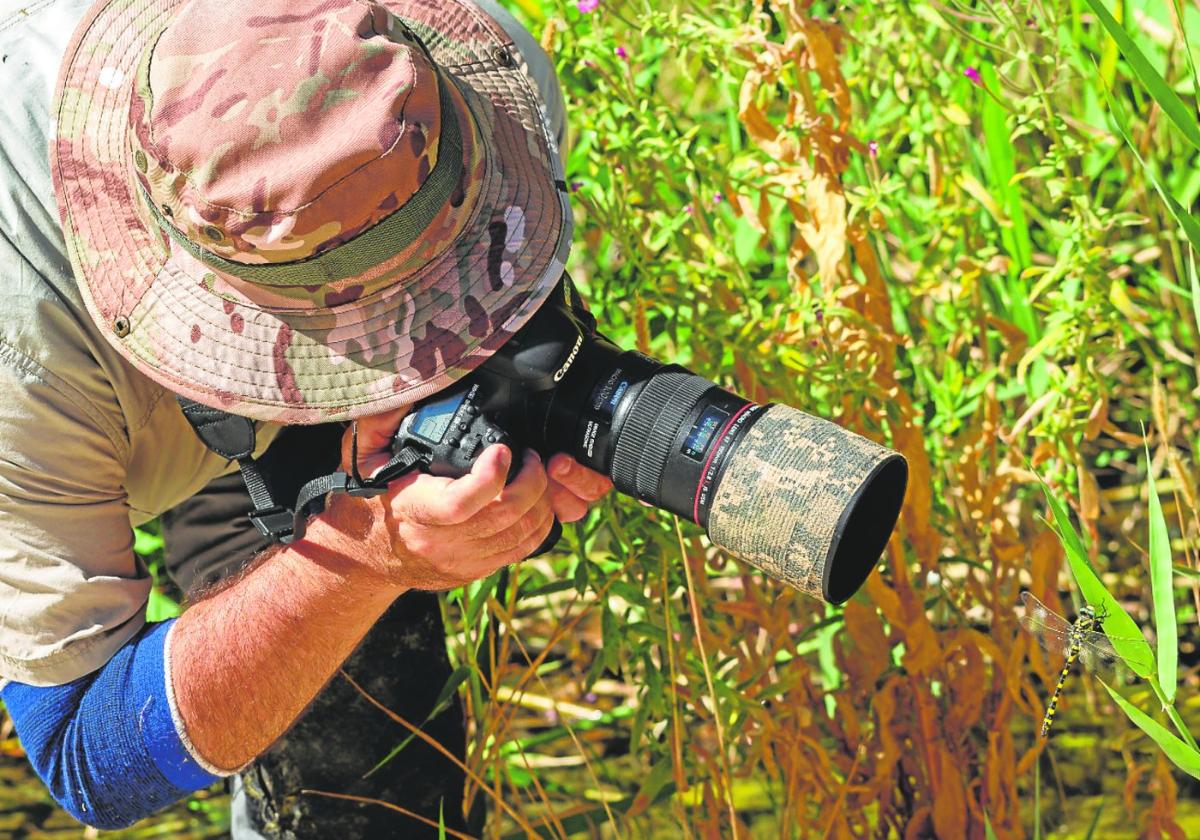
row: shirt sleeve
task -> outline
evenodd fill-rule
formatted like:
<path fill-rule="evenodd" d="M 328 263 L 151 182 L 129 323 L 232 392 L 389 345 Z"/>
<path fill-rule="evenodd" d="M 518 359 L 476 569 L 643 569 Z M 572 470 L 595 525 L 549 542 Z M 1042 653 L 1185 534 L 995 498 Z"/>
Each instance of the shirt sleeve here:
<path fill-rule="evenodd" d="M 67 383 L 6 342 L 0 341 L 0 681 L 7 679 L 38 687 L 67 683 L 99 668 L 143 627 L 151 580 L 132 550 L 132 531 L 124 486 L 126 442 L 114 427 L 111 419 Z"/>
<path fill-rule="evenodd" d="M 147 626 L 97 672 L 60 686 L 34 687 L 11 681 L 0 693 L 31 763 L 58 803 L 81 822 L 103 829 L 124 828 L 226 775 L 205 765 L 191 749 L 175 708 L 169 675 L 168 648 L 172 621 Z"/>

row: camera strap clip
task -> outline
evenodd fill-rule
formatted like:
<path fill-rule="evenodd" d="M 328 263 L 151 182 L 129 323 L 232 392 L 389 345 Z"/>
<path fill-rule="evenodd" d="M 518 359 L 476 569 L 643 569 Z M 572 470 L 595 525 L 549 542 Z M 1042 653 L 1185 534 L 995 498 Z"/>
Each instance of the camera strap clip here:
<path fill-rule="evenodd" d="M 357 472 L 357 427 L 353 430 L 352 447 L 353 475 L 338 471 L 311 480 L 301 487 L 294 509 L 276 501 L 268 479 L 253 456 L 256 436 L 253 420 L 213 408 L 181 396 L 176 396 L 185 416 L 202 442 L 212 451 L 237 463 L 254 508 L 249 517 L 256 530 L 271 541 L 286 545 L 304 537 L 307 518 L 324 510 L 328 493 L 343 493 L 359 497 L 373 497 L 383 493 L 391 481 L 426 464 L 429 456 L 410 446 L 404 446 L 382 467 L 366 479 Z"/>

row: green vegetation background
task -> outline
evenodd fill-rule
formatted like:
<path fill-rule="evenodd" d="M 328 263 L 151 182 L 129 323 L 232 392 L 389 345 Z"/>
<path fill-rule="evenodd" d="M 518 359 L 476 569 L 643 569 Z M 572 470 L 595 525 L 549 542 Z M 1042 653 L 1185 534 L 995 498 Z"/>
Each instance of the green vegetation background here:
<path fill-rule="evenodd" d="M 1178 618 L 1178 711 L 1185 728 L 1200 729 L 1196 651 L 1200 310 L 1186 214 L 1200 194 L 1193 59 L 1183 36 L 1200 48 L 1200 9 L 1144 0 L 1102 6 L 1136 49 L 1112 39 L 1091 2 L 666 2 L 513 0 L 512 6 L 557 61 L 572 125 L 567 162 L 578 224 L 572 269 L 612 337 L 721 381 L 760 401 L 781 401 L 829 418 L 905 452 L 913 472 L 905 512 L 877 574 L 843 610 L 799 596 L 710 548 L 695 528 L 618 498 L 567 534 L 568 550 L 530 562 L 446 599 L 458 689 L 474 721 L 469 764 L 480 781 L 466 795 L 488 799 L 494 836 L 713 837 L 1200 837 L 1199 782 L 1167 759 L 1090 679 L 1071 680 L 1049 744 L 1035 737 L 1059 665 L 1018 628 L 1019 591 L 1028 589 L 1070 618 L 1080 605 L 1040 480 L 1067 506 L 1105 589 L 1147 630 L 1155 607 Z M 139 827 L 127 836 L 219 834 L 224 817 L 220 798 L 209 794 Z M 1164 594 L 1150 598 L 1151 477 L 1164 513 L 1156 555 L 1168 558 Z M 39 823 L 18 808 L 27 830 L 73 832 L 34 789 L 3 782 L 45 808 Z M 1168 726 L 1151 688 L 1141 681 L 1121 690 L 1130 702 Z M 1148 78 L 1137 54 L 1178 98 L 1182 112 Z"/>

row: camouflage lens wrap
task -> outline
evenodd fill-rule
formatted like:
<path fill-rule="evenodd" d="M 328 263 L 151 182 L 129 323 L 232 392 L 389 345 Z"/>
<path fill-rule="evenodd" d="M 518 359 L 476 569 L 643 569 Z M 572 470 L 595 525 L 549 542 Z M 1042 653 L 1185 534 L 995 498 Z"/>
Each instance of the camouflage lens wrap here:
<path fill-rule="evenodd" d="M 907 474 L 906 462 L 898 453 L 831 423 L 782 405 L 770 406 L 740 440 L 719 483 L 707 529 L 711 541 L 772 576 L 826 602 L 839 603 L 850 597 L 867 578 L 892 531 L 902 502 Z"/>

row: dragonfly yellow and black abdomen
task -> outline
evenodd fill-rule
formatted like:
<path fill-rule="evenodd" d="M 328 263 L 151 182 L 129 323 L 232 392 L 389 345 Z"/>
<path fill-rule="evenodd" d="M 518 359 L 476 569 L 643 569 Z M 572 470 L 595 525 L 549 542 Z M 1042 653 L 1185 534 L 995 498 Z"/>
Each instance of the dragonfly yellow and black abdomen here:
<path fill-rule="evenodd" d="M 1058 700 L 1076 657 L 1070 654 L 1061 671 L 1053 694 L 1046 709 L 1041 728 L 1041 737 L 1047 737 L 1057 708 Z"/>
<path fill-rule="evenodd" d="M 1021 619 L 1021 626 L 1037 639 L 1042 648 L 1055 655 L 1064 657 L 1065 661 L 1045 713 L 1041 730 L 1042 737 L 1048 736 L 1063 688 L 1075 662 L 1079 661 L 1085 669 L 1102 678 L 1118 679 L 1124 670 L 1122 659 L 1101 629 L 1102 616 L 1089 606 L 1083 607 L 1073 623 L 1050 609 L 1030 592 L 1026 591 L 1020 594 L 1025 609 Z"/>

